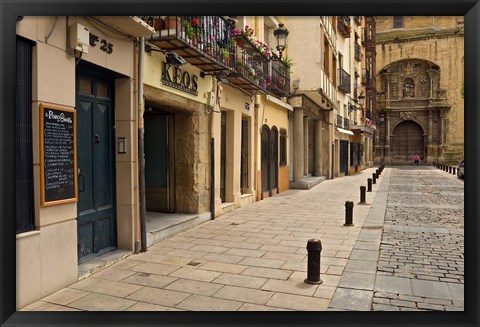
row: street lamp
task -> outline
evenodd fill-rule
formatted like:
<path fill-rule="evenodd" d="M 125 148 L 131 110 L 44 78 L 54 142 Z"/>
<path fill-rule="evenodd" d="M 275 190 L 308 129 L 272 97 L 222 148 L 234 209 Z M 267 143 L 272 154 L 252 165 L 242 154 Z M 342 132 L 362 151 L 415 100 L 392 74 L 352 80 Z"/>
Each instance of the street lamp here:
<path fill-rule="evenodd" d="M 282 56 L 282 52 L 285 50 L 286 46 L 286 40 L 289 33 L 289 31 L 285 28 L 283 23 L 279 23 L 278 28 L 273 31 L 273 33 L 277 40 L 277 44 L 276 48 L 279 52 L 279 57 L 281 60 Z"/>
<path fill-rule="evenodd" d="M 362 94 L 364 93 L 360 93 L 360 95 L 358 97 L 358 101 L 361 107 L 362 106 L 363 106 L 365 98 L 366 97 Z"/>

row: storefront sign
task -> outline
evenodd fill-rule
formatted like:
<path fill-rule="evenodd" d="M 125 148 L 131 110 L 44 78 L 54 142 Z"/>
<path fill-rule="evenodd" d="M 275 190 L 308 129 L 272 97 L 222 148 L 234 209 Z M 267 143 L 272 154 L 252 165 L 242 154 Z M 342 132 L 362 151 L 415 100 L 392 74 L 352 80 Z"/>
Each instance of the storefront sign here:
<path fill-rule="evenodd" d="M 41 177 L 41 205 L 45 206 L 77 201 L 78 199 L 77 186 L 76 161 L 76 113 L 74 109 L 63 108 L 55 106 L 40 104 L 40 155 Z"/>
<path fill-rule="evenodd" d="M 181 67 L 170 65 L 165 62 L 163 63 L 162 80 L 162 84 L 176 89 L 186 93 L 198 96 L 198 76 L 191 74 L 187 71 L 182 71 Z"/>

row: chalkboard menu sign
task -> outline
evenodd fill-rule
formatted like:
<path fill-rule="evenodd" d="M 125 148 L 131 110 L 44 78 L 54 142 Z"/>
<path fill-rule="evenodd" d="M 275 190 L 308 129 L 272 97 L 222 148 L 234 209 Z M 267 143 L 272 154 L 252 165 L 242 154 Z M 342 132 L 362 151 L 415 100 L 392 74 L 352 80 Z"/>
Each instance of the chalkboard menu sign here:
<path fill-rule="evenodd" d="M 76 111 L 72 109 L 42 104 L 40 106 L 40 151 L 41 185 L 41 205 L 45 206 L 77 201 L 78 200 L 76 158 Z"/>

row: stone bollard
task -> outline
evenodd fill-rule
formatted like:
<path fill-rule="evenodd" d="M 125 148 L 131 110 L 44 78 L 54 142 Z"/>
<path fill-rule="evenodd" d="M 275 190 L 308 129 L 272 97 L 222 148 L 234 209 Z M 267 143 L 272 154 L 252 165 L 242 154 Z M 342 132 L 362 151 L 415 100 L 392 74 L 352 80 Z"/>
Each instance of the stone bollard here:
<path fill-rule="evenodd" d="M 449 166 L 449 173 L 452 173 L 452 166 Z"/>
<path fill-rule="evenodd" d="M 367 179 L 367 183 L 368 189 L 367 187 L 367 192 L 372 192 L 372 179 L 370 178 Z"/>
<path fill-rule="evenodd" d="M 354 226 L 353 221 L 353 208 L 354 206 L 353 201 L 346 201 L 345 204 L 345 222 L 344 226 Z"/>
<path fill-rule="evenodd" d="M 366 204 L 366 187 L 364 186 L 360 186 L 360 200 L 359 204 Z"/>
<path fill-rule="evenodd" d="M 456 172 L 456 167 L 453 167 L 453 172 L 452 172 L 455 176 Z"/>
<path fill-rule="evenodd" d="M 376 174 L 374 173 L 372 173 L 372 183 L 375 184 L 376 184 Z"/>
<path fill-rule="evenodd" d="M 304 281 L 305 283 L 314 284 L 320 284 L 324 282 L 320 278 L 320 256 L 322 248 L 320 239 L 315 239 L 308 240 L 306 248 L 308 253 L 307 266 L 307 277 Z"/>

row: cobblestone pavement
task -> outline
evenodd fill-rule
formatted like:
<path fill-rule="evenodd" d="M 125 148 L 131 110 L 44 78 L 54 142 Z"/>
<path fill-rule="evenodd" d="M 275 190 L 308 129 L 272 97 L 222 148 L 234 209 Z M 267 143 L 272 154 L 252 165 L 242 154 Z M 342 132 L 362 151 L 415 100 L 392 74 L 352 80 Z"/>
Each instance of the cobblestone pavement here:
<path fill-rule="evenodd" d="M 145 253 L 130 256 L 22 309 L 26 311 L 183 311 L 256 311 L 299 310 L 322 311 L 441 310 L 463 310 L 463 182 L 451 174 L 429 167 L 387 167 L 366 197 L 367 204 L 359 204 L 359 187 L 364 186 L 376 168 L 370 168 L 354 175 L 325 181 L 310 190 L 291 190 L 235 210 L 154 245 Z M 322 243 L 320 274 L 323 283 L 319 285 L 305 284 L 307 265 L 306 243 L 310 238 L 319 238 Z M 354 201 L 353 226 L 345 226 L 345 201 Z"/>
<path fill-rule="evenodd" d="M 392 168 L 384 226 L 376 275 L 410 279 L 412 290 L 407 287 L 404 292 L 389 292 L 375 291 L 373 298 L 373 310 L 464 310 L 463 296 L 452 296 L 451 291 L 463 293 L 464 271 L 464 182 L 455 177 L 430 167 Z"/>

